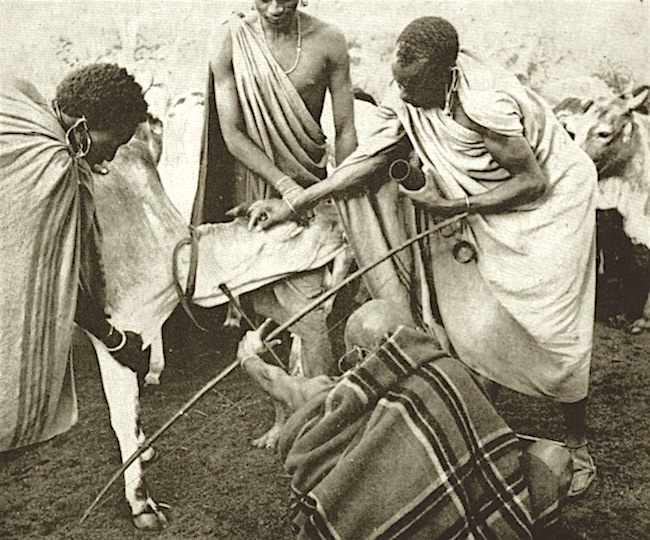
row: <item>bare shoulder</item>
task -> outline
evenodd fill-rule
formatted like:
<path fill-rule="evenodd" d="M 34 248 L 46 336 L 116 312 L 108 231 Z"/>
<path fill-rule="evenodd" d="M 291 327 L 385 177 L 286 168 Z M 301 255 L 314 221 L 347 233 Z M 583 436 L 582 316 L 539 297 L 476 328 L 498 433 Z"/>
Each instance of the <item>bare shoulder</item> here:
<path fill-rule="evenodd" d="M 226 23 L 220 23 L 211 36 L 211 41 L 209 61 L 213 71 L 218 71 L 232 65 L 232 38 L 228 24 Z"/>
<path fill-rule="evenodd" d="M 342 56 L 347 56 L 347 43 L 344 34 L 338 27 L 303 12 L 301 12 L 301 19 L 303 26 L 303 36 L 318 44 L 329 58 L 338 58 Z"/>

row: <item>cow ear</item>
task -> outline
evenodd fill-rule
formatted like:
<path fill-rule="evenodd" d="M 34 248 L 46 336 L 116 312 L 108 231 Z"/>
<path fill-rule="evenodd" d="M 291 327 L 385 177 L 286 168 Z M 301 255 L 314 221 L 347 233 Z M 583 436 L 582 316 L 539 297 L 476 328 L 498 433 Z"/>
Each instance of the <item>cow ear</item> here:
<path fill-rule="evenodd" d="M 628 98 L 626 102 L 626 112 L 634 111 L 642 109 L 647 112 L 649 104 L 648 99 L 650 92 L 650 88 L 644 87 L 645 88 L 632 97 Z"/>

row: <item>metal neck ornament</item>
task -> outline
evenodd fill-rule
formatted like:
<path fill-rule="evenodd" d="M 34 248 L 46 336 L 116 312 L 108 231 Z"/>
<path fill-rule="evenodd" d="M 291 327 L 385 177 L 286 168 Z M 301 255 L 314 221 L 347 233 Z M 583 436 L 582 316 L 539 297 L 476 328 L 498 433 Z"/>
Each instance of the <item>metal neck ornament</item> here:
<path fill-rule="evenodd" d="M 453 108 L 454 96 L 458 88 L 459 84 L 458 71 L 458 66 L 451 67 L 451 80 L 446 90 L 445 101 L 445 105 L 443 111 L 444 114 L 448 116 L 453 116 Z"/>
<path fill-rule="evenodd" d="M 283 70 L 286 76 L 295 71 L 299 63 L 301 55 L 301 50 L 302 38 L 301 31 L 300 14 L 296 10 L 297 32 L 297 36 L 296 55 L 295 60 L 292 66 L 287 70 Z M 270 52 L 271 50 L 267 41 L 266 36 L 263 25 L 262 25 L 262 34 L 264 42 Z"/>

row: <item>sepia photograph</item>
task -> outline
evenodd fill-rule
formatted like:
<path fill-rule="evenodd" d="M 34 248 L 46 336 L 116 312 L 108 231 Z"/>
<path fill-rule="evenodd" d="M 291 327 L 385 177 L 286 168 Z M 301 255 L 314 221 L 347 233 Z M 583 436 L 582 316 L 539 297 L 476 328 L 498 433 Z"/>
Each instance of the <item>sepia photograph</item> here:
<path fill-rule="evenodd" d="M 288 540 L 453 539 L 620 540 L 650 538 L 650 1 L 636 0 L 1 0 L 0 5 L 0 539 L 78 540 L 159 539 Z"/>

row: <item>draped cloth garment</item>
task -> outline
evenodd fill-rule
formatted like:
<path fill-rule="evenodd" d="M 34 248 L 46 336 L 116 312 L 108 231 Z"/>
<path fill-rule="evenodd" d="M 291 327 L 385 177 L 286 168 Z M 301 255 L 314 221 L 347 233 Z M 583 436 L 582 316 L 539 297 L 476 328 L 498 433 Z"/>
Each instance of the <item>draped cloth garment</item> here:
<path fill-rule="evenodd" d="M 595 279 L 595 211 L 596 171 L 590 159 L 574 144 L 555 119 L 549 106 L 502 69 L 487 66 L 468 53 L 461 52 L 457 62 L 460 74 L 459 99 L 466 114 L 478 124 L 505 136 L 523 136 L 528 141 L 550 186 L 548 194 L 536 201 L 501 214 L 472 214 L 458 230 L 428 238 L 413 255 L 409 287 L 418 286 L 416 302 L 419 313 L 426 311 L 435 293 L 443 324 L 460 359 L 474 370 L 503 385 L 526 394 L 552 397 L 564 402 L 576 402 L 587 395 L 593 328 Z M 456 123 L 437 109 L 426 110 L 406 104 L 396 95 L 390 96 L 378 111 L 381 120 L 375 133 L 345 161 L 350 164 L 393 148 L 406 137 L 434 177 L 423 189 L 436 189 L 449 199 L 486 193 L 511 177 L 487 151 L 480 135 Z M 380 226 L 398 236 L 399 231 L 422 230 L 434 222 L 426 211 L 411 210 L 402 223 L 383 220 Z M 453 259 L 452 250 L 459 238 L 472 242 L 478 253 L 478 261 L 462 264 Z M 387 189 L 374 193 L 387 208 L 391 200 L 397 209 L 404 205 L 402 197 Z"/>
<path fill-rule="evenodd" d="M 266 154 L 278 168 L 305 188 L 325 178 L 327 161 L 325 137 L 318 122 L 313 117 L 295 88 L 266 45 L 257 14 L 244 17 L 232 15 L 229 23 L 233 49 L 232 56 L 234 76 L 247 134 Z M 240 193 L 237 202 L 259 200 L 273 195 L 273 189 L 265 182 L 246 171 L 244 180 L 245 193 Z"/>
<path fill-rule="evenodd" d="M 190 236 L 190 229 L 165 192 L 152 159 L 143 142 L 134 137 L 117 151 L 115 158 L 107 166 L 108 174 L 97 178 L 94 194 L 97 218 L 102 231 L 102 258 L 106 275 L 107 311 L 115 328 L 141 333 L 144 344 L 149 345 L 178 304 L 178 298 L 174 283 L 175 276 L 181 285 L 186 284 L 191 255 L 189 243 L 179 247 L 175 262 L 172 256 L 177 244 Z M 317 216 L 306 229 L 293 221 L 260 233 L 248 230 L 244 217 L 227 223 L 202 224 L 195 228 L 198 245 L 198 264 L 193 302 L 203 307 L 214 307 L 228 302 L 228 298 L 218 286 L 225 282 L 234 295 L 240 295 L 257 289 L 295 273 L 313 270 L 330 262 L 342 250 L 342 240 L 334 225 L 323 216 Z M 174 263 L 177 267 L 177 277 L 173 273 Z"/>
<path fill-rule="evenodd" d="M 535 528 L 543 528 L 557 519 L 558 499 L 554 497 L 532 510 L 529 488 L 520 464 L 521 449 L 516 436 L 501 419 L 464 366 L 441 351 L 433 338 L 423 332 L 402 326 L 355 369 L 349 372 L 331 389 L 319 393 L 292 415 L 282 431 L 279 449 L 287 470 L 292 476 L 293 499 L 292 518 L 298 538 L 380 539 L 399 538 L 530 538 Z"/>
<path fill-rule="evenodd" d="M 32 85 L 24 81 L 3 81 L 0 92 L 0 254 L 0 297 L 2 301 L 0 312 L 0 451 L 19 447 L 46 440 L 69 429 L 77 420 L 77 408 L 69 356 L 70 352 L 80 268 L 80 228 L 82 211 L 92 215 L 92 209 L 82 209 L 80 186 L 92 194 L 92 178 L 85 162 L 72 158 L 67 149 L 63 130 L 48 105 Z"/>
<path fill-rule="evenodd" d="M 308 187 L 326 177 L 327 154 L 326 139 L 319 123 L 312 115 L 299 93 L 267 47 L 257 11 L 244 17 L 234 14 L 229 23 L 232 46 L 232 62 L 235 83 L 246 131 L 249 137 L 281 171 L 303 187 Z M 254 299 L 254 310 L 259 314 L 281 323 L 324 290 L 324 270 L 292 277 L 261 291 Z M 334 364 L 328 334 L 325 309 L 320 305 L 289 329 L 302 339 L 301 359 L 307 374 L 326 373 L 333 369 Z M 277 196 L 275 190 L 241 164 L 235 162 L 235 201 L 239 203 Z M 333 229 L 330 234 L 323 234 L 316 240 L 323 245 L 330 244 L 333 233 L 340 245 L 344 246 L 340 230 Z M 328 212 L 325 202 L 314 210 L 315 215 Z M 314 249 L 319 252 L 321 247 L 315 244 Z M 287 253 L 291 258 L 298 255 Z"/>
<path fill-rule="evenodd" d="M 245 15 L 234 13 L 227 22 L 232 44 L 232 60 L 235 83 L 247 135 L 282 171 L 305 188 L 326 177 L 327 159 L 325 137 L 319 124 L 310 113 L 298 92 L 271 53 L 264 40 L 256 11 Z M 207 82 L 201 160 L 198 187 L 192 214 L 192 223 L 196 225 L 207 222 L 213 223 L 226 220 L 225 211 L 238 204 L 278 195 L 269 185 L 249 171 L 228 152 L 219 124 L 214 87 L 214 72 L 209 68 Z"/>

